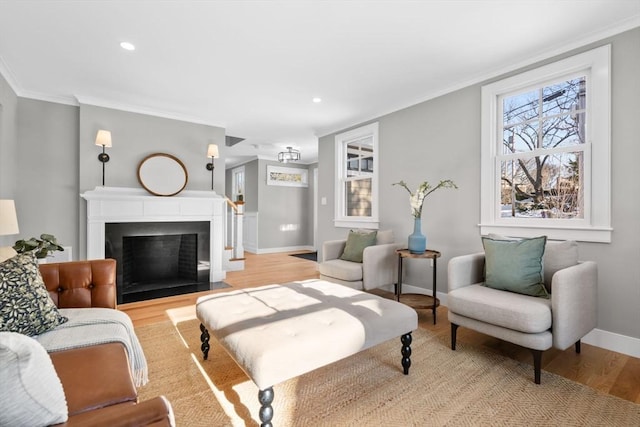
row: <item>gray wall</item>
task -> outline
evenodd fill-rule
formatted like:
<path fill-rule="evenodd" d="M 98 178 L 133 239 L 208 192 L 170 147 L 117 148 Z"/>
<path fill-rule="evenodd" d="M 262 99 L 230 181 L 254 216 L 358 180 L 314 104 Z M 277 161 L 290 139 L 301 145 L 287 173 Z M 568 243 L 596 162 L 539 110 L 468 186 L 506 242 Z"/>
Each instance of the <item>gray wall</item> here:
<path fill-rule="evenodd" d="M 54 234 L 63 246 L 71 246 L 75 258 L 79 249 L 78 226 L 80 220 L 78 209 L 80 201 L 78 187 L 78 107 L 48 102 L 19 98 L 18 118 L 19 130 L 18 159 L 19 171 L 16 186 L 18 193 L 16 201 L 20 226 L 20 238 L 38 237 L 43 233 Z"/>
<path fill-rule="evenodd" d="M 459 185 L 459 190 L 442 190 L 431 195 L 425 203 L 422 223 L 430 248 L 440 250 L 443 255 L 438 264 L 438 291 L 447 291 L 446 264 L 451 257 L 482 250 L 478 225 L 480 221 L 480 92 L 483 82 L 379 118 L 380 130 L 380 209 L 381 229 L 393 228 L 398 242 L 405 242 L 412 229 L 412 218 L 409 213 L 407 192 L 390 184 L 403 179 L 414 187 L 424 180 L 434 183 L 441 179 L 452 179 Z M 606 40 L 583 47 L 527 68 L 531 68 L 608 43 L 612 44 L 612 208 L 613 241 L 609 244 L 579 243 L 581 258 L 598 262 L 599 278 L 598 328 L 640 339 L 640 212 L 635 174 L 640 153 L 640 29 L 635 29 Z M 348 229 L 334 227 L 334 133 L 321 137 L 319 145 L 319 197 L 327 197 L 327 205 L 319 207 L 318 235 L 321 241 L 346 237 Z M 413 285 L 430 288 L 429 276 L 421 266 L 413 265 L 404 281 Z"/>
<path fill-rule="evenodd" d="M 283 166 L 280 162 L 257 159 L 243 164 L 245 171 L 244 208 L 246 212 L 258 212 L 258 251 L 303 246 L 313 246 L 313 182 L 312 173 L 317 164 L 310 165 L 290 164 L 285 165 L 286 167 L 307 169 L 309 174 L 309 188 L 276 186 L 266 185 L 266 169 L 267 165 Z M 227 186 L 227 192 L 231 195 L 231 171 L 236 168 L 231 168 L 226 172 Z M 281 231 L 281 227 L 290 224 L 296 226 L 297 230 L 289 231 Z"/>
<path fill-rule="evenodd" d="M 18 127 L 17 120 L 18 98 L 6 81 L 2 75 L 0 75 L 0 199 L 15 199 L 17 194 L 16 184 L 17 180 L 17 153 Z M 13 244 L 17 236 L 0 236 L 0 246 L 9 246 Z"/>
<path fill-rule="evenodd" d="M 313 225 L 312 220 L 312 214 L 309 208 L 309 194 L 311 194 L 311 187 L 294 187 L 266 185 L 267 165 L 283 166 L 280 162 L 274 161 L 258 160 L 258 174 L 257 179 L 259 196 L 258 205 L 259 219 L 258 242 L 260 250 L 301 246 L 308 246 L 312 244 L 308 231 Z M 307 165 L 286 164 L 287 168 L 309 169 Z"/>

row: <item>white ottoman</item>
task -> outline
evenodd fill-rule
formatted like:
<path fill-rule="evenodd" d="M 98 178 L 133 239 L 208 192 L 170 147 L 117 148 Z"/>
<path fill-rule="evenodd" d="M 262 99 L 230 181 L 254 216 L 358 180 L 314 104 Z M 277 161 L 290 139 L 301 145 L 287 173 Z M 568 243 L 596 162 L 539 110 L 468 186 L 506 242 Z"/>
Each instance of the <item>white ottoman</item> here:
<path fill-rule="evenodd" d="M 261 406 L 260 415 L 262 426 L 271 426 L 273 393 L 274 385 L 329 364 L 396 337 L 401 337 L 401 362 L 405 376 L 410 368 L 411 342 L 411 332 L 417 328 L 417 314 L 413 309 L 403 304 L 326 281 L 313 280 L 282 285 L 273 285 L 227 292 L 200 297 L 195 307 L 200 324 L 203 356 L 207 360 L 209 348 L 209 332 L 214 335 L 231 356 L 258 387 Z"/>

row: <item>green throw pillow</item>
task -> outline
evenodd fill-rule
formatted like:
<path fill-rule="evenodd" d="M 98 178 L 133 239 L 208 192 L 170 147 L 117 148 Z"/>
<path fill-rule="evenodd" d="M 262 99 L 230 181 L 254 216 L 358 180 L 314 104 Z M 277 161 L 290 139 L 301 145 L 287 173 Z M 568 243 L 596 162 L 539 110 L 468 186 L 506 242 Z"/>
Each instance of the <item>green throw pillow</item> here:
<path fill-rule="evenodd" d="M 60 314 L 57 308 L 51 299 L 44 284 L 34 252 L 27 252 L 0 263 L 0 331 L 17 332 L 29 336 L 39 335 L 69 320 Z"/>
<path fill-rule="evenodd" d="M 363 232 L 351 230 L 348 236 L 343 253 L 339 258 L 343 260 L 362 263 L 363 259 L 363 252 L 366 247 L 374 245 L 376 243 L 377 231 L 367 232 Z"/>
<path fill-rule="evenodd" d="M 496 289 L 509 291 L 517 293 L 539 297 L 550 298 L 543 284 L 543 265 L 542 261 L 545 248 L 546 236 L 536 238 L 517 240 L 496 240 L 486 237 L 481 237 L 485 252 L 485 286 Z"/>

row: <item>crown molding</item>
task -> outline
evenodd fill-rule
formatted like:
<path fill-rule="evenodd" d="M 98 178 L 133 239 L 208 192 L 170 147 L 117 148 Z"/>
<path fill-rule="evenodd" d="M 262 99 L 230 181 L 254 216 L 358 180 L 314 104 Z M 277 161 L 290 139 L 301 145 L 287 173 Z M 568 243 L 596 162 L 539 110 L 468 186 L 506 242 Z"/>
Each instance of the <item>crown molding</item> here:
<path fill-rule="evenodd" d="M 202 118 L 169 111 L 166 111 L 138 105 L 130 104 L 84 95 L 75 95 L 78 104 L 90 105 L 105 108 L 152 116 L 203 125 L 218 127 L 224 129 L 223 125 L 206 120 Z"/>
<path fill-rule="evenodd" d="M 17 79 L 4 60 L 0 55 L 0 73 L 7 82 L 9 86 L 17 96 L 21 96 L 22 91 L 23 92 L 22 88 L 18 82 Z"/>
<path fill-rule="evenodd" d="M 419 104 L 473 85 L 481 83 L 554 57 L 608 38 L 636 28 L 640 26 L 640 16 L 632 16 L 602 30 L 593 32 L 569 42 L 553 46 L 536 55 L 510 65 L 492 70 L 453 84 L 425 95 L 412 102 L 385 108 L 377 113 L 331 127 L 317 129 L 315 134 L 318 138 L 340 132 L 349 128 L 375 120 L 381 117 Z"/>

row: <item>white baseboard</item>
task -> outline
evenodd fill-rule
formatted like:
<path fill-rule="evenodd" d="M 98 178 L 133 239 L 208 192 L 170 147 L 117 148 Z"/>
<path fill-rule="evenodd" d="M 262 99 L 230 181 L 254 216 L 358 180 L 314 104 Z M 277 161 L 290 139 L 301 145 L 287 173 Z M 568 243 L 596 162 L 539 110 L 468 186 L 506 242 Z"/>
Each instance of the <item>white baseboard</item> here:
<path fill-rule="evenodd" d="M 584 343 L 631 356 L 638 358 L 640 358 L 640 339 L 611 332 L 599 329 L 595 329 L 580 340 Z"/>
<path fill-rule="evenodd" d="M 301 251 L 303 250 L 314 251 L 313 246 L 303 245 L 305 246 L 292 246 L 288 247 L 274 248 L 256 249 L 256 254 L 278 253 L 282 252 Z"/>
<path fill-rule="evenodd" d="M 613 351 L 634 357 L 640 358 L 640 339 L 611 332 L 599 329 L 595 329 L 582 338 L 581 342 L 608 350 Z M 419 294 L 432 295 L 432 290 L 405 284 L 404 284 L 402 284 L 402 293 L 415 293 Z M 447 293 L 436 292 L 442 306 L 447 306 Z M 393 292 L 393 286 L 389 286 L 387 290 Z"/>

